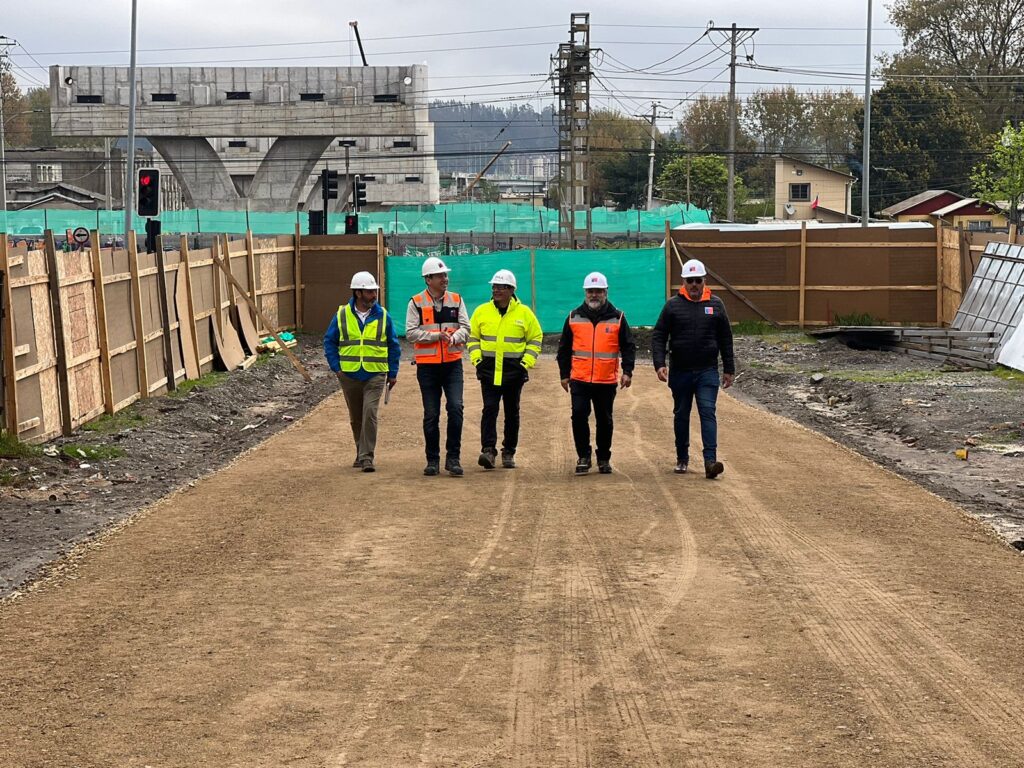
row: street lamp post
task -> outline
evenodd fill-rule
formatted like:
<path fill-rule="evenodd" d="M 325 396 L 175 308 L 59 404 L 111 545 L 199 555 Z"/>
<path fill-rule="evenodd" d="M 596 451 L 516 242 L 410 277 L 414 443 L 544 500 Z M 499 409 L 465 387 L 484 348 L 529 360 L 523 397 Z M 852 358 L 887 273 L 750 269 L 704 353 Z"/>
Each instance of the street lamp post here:
<path fill-rule="evenodd" d="M 863 227 L 869 226 L 870 212 L 869 190 L 870 182 L 870 139 L 871 117 L 871 52 L 872 0 L 867 0 L 867 20 L 864 111 L 862 177 L 862 209 L 861 222 Z"/>
<path fill-rule="evenodd" d="M 124 230 L 125 242 L 127 248 L 128 234 L 132 227 L 132 210 L 134 206 L 133 194 L 134 190 L 135 133 L 137 92 L 136 79 L 137 0 L 132 0 L 130 53 L 129 84 L 128 140 L 124 191 L 125 211 L 125 226 Z"/>

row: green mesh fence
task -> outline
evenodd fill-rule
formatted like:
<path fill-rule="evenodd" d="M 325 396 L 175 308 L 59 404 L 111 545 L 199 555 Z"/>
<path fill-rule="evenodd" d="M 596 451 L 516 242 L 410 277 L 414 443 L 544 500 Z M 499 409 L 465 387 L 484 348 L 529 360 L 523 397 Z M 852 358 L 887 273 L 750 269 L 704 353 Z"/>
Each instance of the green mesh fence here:
<path fill-rule="evenodd" d="M 509 269 L 517 276 L 517 296 L 525 303 L 534 306 L 534 288 L 536 292 L 536 313 L 545 332 L 559 333 L 567 313 L 583 301 L 583 279 L 590 271 L 601 271 L 609 280 L 609 300 L 624 312 L 632 325 L 653 325 L 665 301 L 665 252 L 661 247 L 631 250 L 535 250 L 531 265 L 531 252 L 527 250 L 508 251 L 466 256 L 452 255 L 444 259 L 452 270 L 450 288 L 462 295 L 470 312 L 478 305 L 490 299 L 490 279 L 498 269 Z M 398 327 L 404 324 L 405 309 L 409 299 L 424 288 L 421 272 L 422 258 L 406 256 L 389 256 L 386 260 L 386 306 L 399 318 Z"/>
<path fill-rule="evenodd" d="M 364 212 L 360 214 L 360 231 L 370 233 L 381 229 L 387 234 L 475 233 L 496 232 L 515 234 L 558 233 L 558 211 L 546 208 L 535 209 L 527 206 L 510 204 L 457 203 L 453 204 L 397 207 L 388 212 Z M 308 216 L 304 214 L 233 211 L 202 210 L 165 211 L 160 217 L 163 233 L 198 233 L 206 232 L 242 234 L 249 228 L 257 235 L 291 234 L 298 222 L 304 235 L 308 233 Z M 81 226 L 108 234 L 123 234 L 124 216 L 120 211 L 97 211 L 40 209 L 34 210 L 0 212 L 0 230 L 15 236 L 41 235 L 47 227 L 58 233 Z M 612 211 L 599 207 L 591 211 L 592 232 L 599 234 L 617 234 L 642 232 L 663 233 L 666 220 L 674 227 L 687 223 L 706 223 L 710 220 L 706 211 L 681 205 L 673 205 L 649 211 Z M 343 214 L 332 214 L 329 225 L 332 233 L 343 233 L 344 219 Z M 576 212 L 576 225 L 579 230 L 586 227 L 586 212 Z M 135 216 L 133 227 L 138 233 L 144 231 L 144 221 Z"/>

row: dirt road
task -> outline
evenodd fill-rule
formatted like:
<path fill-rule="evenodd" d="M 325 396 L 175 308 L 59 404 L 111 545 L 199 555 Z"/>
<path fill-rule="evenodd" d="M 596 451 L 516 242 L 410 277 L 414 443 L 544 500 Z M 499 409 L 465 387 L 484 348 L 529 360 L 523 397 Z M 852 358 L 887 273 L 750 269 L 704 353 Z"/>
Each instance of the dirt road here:
<path fill-rule="evenodd" d="M 820 437 L 726 397 L 721 403 L 723 478 L 672 475 L 670 397 L 646 372 L 618 401 L 614 476 L 574 477 L 567 402 L 546 362 L 524 393 L 524 431 L 519 470 L 484 472 L 474 466 L 480 400 L 474 384 L 467 387 L 466 478 L 422 478 L 418 394 L 407 374 L 384 412 L 376 475 L 353 471 L 344 403 L 337 397 L 220 473 L 162 502 L 88 551 L 58 578 L 0 610 L 0 766 L 47 766 L 274 766 L 1019 766 L 1024 764 L 1024 561 L 952 506 Z"/>

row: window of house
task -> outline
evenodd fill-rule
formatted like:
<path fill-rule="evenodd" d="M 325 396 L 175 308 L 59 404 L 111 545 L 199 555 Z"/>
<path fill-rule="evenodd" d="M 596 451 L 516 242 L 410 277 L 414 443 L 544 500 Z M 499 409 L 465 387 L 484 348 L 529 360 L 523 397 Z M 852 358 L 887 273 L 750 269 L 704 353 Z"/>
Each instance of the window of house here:
<path fill-rule="evenodd" d="M 76 102 L 80 104 L 103 104 L 103 99 L 102 95 L 90 94 L 80 94 L 76 96 Z"/>
<path fill-rule="evenodd" d="M 324 101 L 325 95 L 324 93 L 300 93 L 300 101 L 311 101 L 320 102 Z"/>
<path fill-rule="evenodd" d="M 989 230 L 992 226 L 991 220 L 974 220 L 968 222 L 968 230 Z"/>
<path fill-rule="evenodd" d="M 810 184 L 806 183 L 800 184 L 790 184 L 789 200 L 792 202 L 806 202 L 810 201 Z"/>
<path fill-rule="evenodd" d="M 151 102 L 176 102 L 177 98 L 176 93 L 153 93 L 151 96 Z"/>
<path fill-rule="evenodd" d="M 244 148 L 248 146 L 247 141 L 245 140 L 228 140 L 228 148 Z"/>
<path fill-rule="evenodd" d="M 226 100 L 251 100 L 251 92 L 247 91 L 227 91 L 226 94 Z"/>
<path fill-rule="evenodd" d="M 37 182 L 58 182 L 62 181 L 62 167 L 58 165 L 38 164 L 35 167 L 36 178 Z"/>
<path fill-rule="evenodd" d="M 374 103 L 396 103 L 400 100 L 397 94 L 374 94 L 373 99 Z"/>

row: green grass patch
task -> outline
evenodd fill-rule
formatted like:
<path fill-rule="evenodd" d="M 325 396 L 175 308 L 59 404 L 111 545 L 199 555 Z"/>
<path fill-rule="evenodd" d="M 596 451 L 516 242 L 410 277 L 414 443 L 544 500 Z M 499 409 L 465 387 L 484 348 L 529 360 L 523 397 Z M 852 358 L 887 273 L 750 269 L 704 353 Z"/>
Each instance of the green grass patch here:
<path fill-rule="evenodd" d="M 212 371 L 194 380 L 186 380 L 179 383 L 174 391 L 169 393 L 168 397 L 177 398 L 185 397 L 194 390 L 199 389 L 209 389 L 218 386 L 228 378 L 229 372 Z"/>
<path fill-rule="evenodd" d="M 0 470 L 0 487 L 10 487 L 16 485 L 19 479 L 18 475 L 8 470 Z"/>
<path fill-rule="evenodd" d="M 846 315 L 834 314 L 834 325 L 839 326 L 878 326 L 886 324 L 868 313 L 853 313 Z"/>
<path fill-rule="evenodd" d="M 77 444 L 70 444 L 63 446 L 62 451 L 64 455 L 72 459 L 79 460 L 107 460 L 117 458 L 125 455 L 125 451 L 119 447 L 103 445 L 104 446 L 96 446 Z"/>
<path fill-rule="evenodd" d="M 1024 373 L 1008 367 L 1000 366 L 991 371 L 992 375 L 998 378 L 1011 383 L 1019 387 L 1024 387 Z"/>
<path fill-rule="evenodd" d="M 104 415 L 83 425 L 82 430 L 104 434 L 118 432 L 126 429 L 139 428 L 147 422 L 144 415 L 132 409 L 128 409 L 111 415 Z"/>
<path fill-rule="evenodd" d="M 826 375 L 835 378 L 853 382 L 868 383 L 908 383 L 930 381 L 941 378 L 946 375 L 945 372 L 928 370 L 890 371 L 882 370 L 853 370 L 849 371 L 834 371 Z"/>
<path fill-rule="evenodd" d="M 24 458 L 35 457 L 41 455 L 42 451 L 38 446 L 30 445 L 21 442 L 15 436 L 4 430 L 0 430 L 0 458 Z"/>
<path fill-rule="evenodd" d="M 754 336 L 761 337 L 766 343 L 775 344 L 814 344 L 818 343 L 816 339 L 800 331 L 780 329 L 763 320 L 743 320 L 733 324 L 733 333 L 737 336 Z"/>

